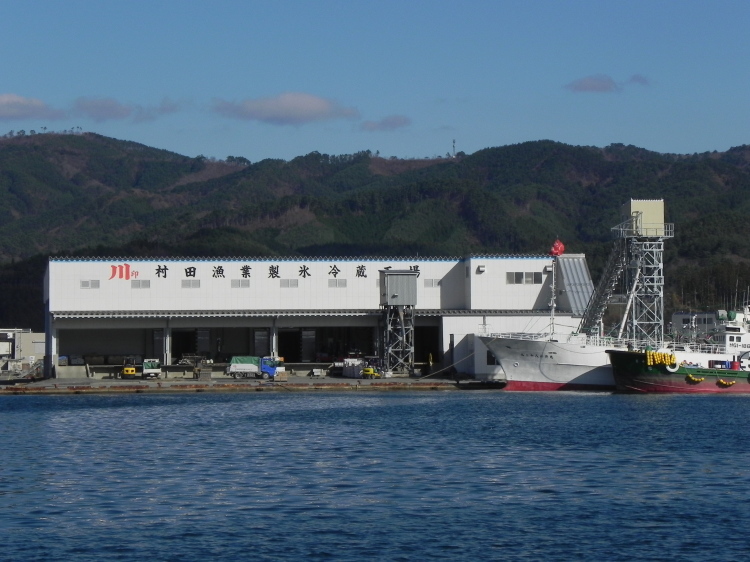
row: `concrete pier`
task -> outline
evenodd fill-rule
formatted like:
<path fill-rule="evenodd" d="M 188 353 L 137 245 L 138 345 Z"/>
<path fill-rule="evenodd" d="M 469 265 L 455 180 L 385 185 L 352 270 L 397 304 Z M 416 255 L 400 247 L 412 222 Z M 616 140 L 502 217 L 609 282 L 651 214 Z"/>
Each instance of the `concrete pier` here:
<path fill-rule="evenodd" d="M 171 377 L 167 379 L 135 380 L 81 378 L 49 379 L 0 387 L 0 395 L 85 394 L 216 392 L 220 393 L 243 392 L 305 392 L 328 391 L 358 392 L 363 391 L 410 391 L 463 390 L 486 388 L 502 388 L 502 384 L 492 385 L 478 381 L 459 381 L 427 377 L 421 378 L 356 379 L 334 377 L 288 376 L 286 381 L 280 382 L 258 379 L 236 379 L 215 373 L 211 380 L 197 380 L 193 378 Z"/>

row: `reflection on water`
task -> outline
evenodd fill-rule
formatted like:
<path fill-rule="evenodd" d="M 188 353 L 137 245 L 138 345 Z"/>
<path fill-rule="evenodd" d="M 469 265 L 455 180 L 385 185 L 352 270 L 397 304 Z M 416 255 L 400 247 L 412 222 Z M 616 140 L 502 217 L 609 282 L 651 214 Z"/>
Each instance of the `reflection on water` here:
<path fill-rule="evenodd" d="M 319 559 L 352 560 L 494 559 L 597 560 L 666 559 L 694 560 L 743 558 L 749 546 L 744 523 L 748 518 L 748 427 L 744 422 L 750 403 L 744 396 L 625 396 L 591 393 L 511 393 L 478 391 L 350 394 L 169 395 L 0 397 L 3 463 L 0 479 L 0 525 L 4 559 L 154 560 Z"/>

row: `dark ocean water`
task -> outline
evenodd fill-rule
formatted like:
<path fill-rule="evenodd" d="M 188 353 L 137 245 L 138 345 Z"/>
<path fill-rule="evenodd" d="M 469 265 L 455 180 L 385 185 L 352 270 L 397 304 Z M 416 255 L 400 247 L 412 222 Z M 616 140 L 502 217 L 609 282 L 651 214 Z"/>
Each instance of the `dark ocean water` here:
<path fill-rule="evenodd" d="M 212 395 L 44 396 L 0 396 L 0 560 L 581 560 L 745 560 L 750 554 L 750 396 L 627 396 L 587 393 L 505 393 L 497 391 L 457 392 Z"/>

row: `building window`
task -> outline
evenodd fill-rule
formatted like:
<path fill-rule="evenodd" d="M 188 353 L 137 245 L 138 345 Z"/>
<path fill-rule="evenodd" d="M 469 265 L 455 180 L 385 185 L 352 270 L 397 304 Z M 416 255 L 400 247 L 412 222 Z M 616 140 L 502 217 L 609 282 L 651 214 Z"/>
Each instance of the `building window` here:
<path fill-rule="evenodd" d="M 541 272 L 506 272 L 506 284 L 543 284 L 543 276 Z"/>
<path fill-rule="evenodd" d="M 347 280 L 345 279 L 328 279 L 328 287 L 331 288 L 346 288 L 347 286 Z"/>
<path fill-rule="evenodd" d="M 280 279 L 280 287 L 283 288 L 298 288 L 298 279 Z"/>
<path fill-rule="evenodd" d="M 80 283 L 80 288 L 83 289 L 99 289 L 100 287 L 100 281 L 98 280 L 81 280 Z"/>
<path fill-rule="evenodd" d="M 441 280 L 439 279 L 424 279 L 424 287 L 427 288 L 436 288 L 440 286 Z"/>
<path fill-rule="evenodd" d="M 200 280 L 194 279 L 186 279 L 181 281 L 181 287 L 184 289 L 193 289 L 200 288 Z"/>
<path fill-rule="evenodd" d="M 150 288 L 150 280 L 131 280 L 131 288 L 134 289 L 146 289 Z"/>
<path fill-rule="evenodd" d="M 232 279 L 231 282 L 231 288 L 249 288 L 250 286 L 250 280 L 248 279 Z"/>

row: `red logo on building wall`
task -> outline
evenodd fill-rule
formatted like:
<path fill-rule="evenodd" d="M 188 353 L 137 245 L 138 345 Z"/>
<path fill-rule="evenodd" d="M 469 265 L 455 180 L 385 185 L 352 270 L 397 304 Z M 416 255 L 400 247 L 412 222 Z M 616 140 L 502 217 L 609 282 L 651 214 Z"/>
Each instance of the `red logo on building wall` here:
<path fill-rule="evenodd" d="M 138 271 L 131 270 L 130 264 L 124 264 L 120 265 L 111 265 L 111 275 L 109 278 L 109 280 L 117 278 L 125 280 L 136 279 L 138 276 Z"/>

